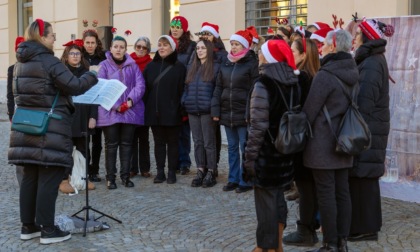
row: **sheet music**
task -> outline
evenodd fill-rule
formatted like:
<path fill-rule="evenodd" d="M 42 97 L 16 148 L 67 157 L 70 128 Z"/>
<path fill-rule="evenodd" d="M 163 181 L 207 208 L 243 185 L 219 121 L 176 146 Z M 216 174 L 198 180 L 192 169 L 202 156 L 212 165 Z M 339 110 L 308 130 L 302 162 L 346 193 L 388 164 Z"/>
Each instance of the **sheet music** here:
<path fill-rule="evenodd" d="M 92 104 L 96 104 L 100 105 L 104 108 L 109 111 L 121 95 L 123 94 L 127 87 L 122 83 L 119 80 L 113 79 L 108 80 L 99 78 L 97 84 L 83 94 L 78 96 L 73 96 L 73 103 Z"/>

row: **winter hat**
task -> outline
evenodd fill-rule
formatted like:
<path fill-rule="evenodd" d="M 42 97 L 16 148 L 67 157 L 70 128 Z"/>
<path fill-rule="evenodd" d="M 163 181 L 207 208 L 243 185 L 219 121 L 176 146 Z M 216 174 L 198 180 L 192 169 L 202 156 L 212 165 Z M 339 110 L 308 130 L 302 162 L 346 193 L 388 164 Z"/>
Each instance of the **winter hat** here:
<path fill-rule="evenodd" d="M 322 43 L 325 41 L 325 38 L 328 32 L 332 31 L 333 29 L 329 27 L 325 28 L 323 28 L 314 32 L 310 37 L 310 39 L 315 39 Z"/>
<path fill-rule="evenodd" d="M 261 51 L 263 54 L 268 63 L 285 62 L 294 70 L 294 75 L 299 75 L 300 73 L 295 64 L 294 57 L 290 47 L 286 41 L 282 40 L 268 40 L 268 41 L 264 43 L 261 47 Z"/>
<path fill-rule="evenodd" d="M 238 31 L 230 37 L 230 41 L 234 40 L 237 41 L 242 44 L 245 48 L 249 49 L 250 46 L 252 42 L 252 36 L 248 30 L 240 30 Z"/>
<path fill-rule="evenodd" d="M 305 36 L 305 28 L 304 30 L 303 26 L 296 26 L 294 29 L 295 32 L 299 33 L 303 36 Z"/>
<path fill-rule="evenodd" d="M 212 33 L 214 37 L 218 38 L 220 37 L 219 32 L 219 26 L 215 24 L 212 24 L 207 22 L 203 22 L 202 25 L 201 32 L 202 32 L 206 31 Z"/>
<path fill-rule="evenodd" d="M 388 37 L 392 36 L 394 32 L 394 30 L 393 26 L 389 25 L 385 25 L 385 24 L 374 19 L 369 19 L 371 20 L 364 19 L 358 26 L 362 29 L 361 30 L 366 36 L 369 40 L 379 39 L 383 38 L 384 35 Z"/>
<path fill-rule="evenodd" d="M 274 32 L 272 28 L 270 27 L 268 27 L 267 31 L 267 35 L 274 35 Z"/>
<path fill-rule="evenodd" d="M 318 29 L 318 30 L 326 28 L 330 28 L 331 27 L 327 24 L 322 22 L 316 22 L 312 24 Z"/>
<path fill-rule="evenodd" d="M 182 29 L 183 29 L 184 32 L 187 32 L 188 30 L 188 22 L 186 18 L 182 16 L 174 16 L 171 21 L 170 26 L 177 26 Z"/>
<path fill-rule="evenodd" d="M 251 33 L 252 37 L 252 42 L 257 43 L 259 42 L 259 36 L 255 27 L 254 26 L 250 26 L 245 29 L 247 30 Z"/>
<path fill-rule="evenodd" d="M 159 37 L 157 41 L 158 41 L 162 38 L 164 38 L 168 40 L 170 44 L 173 51 L 175 51 L 177 47 L 177 43 L 175 38 L 169 35 L 163 35 Z"/>
<path fill-rule="evenodd" d="M 72 40 L 62 45 L 65 46 L 71 46 L 75 45 L 79 47 L 83 47 L 84 43 L 82 39 L 74 39 L 76 40 Z"/>
<path fill-rule="evenodd" d="M 16 38 L 15 43 L 15 52 L 16 52 L 18 47 L 20 43 L 24 42 L 24 38 L 20 36 Z"/>

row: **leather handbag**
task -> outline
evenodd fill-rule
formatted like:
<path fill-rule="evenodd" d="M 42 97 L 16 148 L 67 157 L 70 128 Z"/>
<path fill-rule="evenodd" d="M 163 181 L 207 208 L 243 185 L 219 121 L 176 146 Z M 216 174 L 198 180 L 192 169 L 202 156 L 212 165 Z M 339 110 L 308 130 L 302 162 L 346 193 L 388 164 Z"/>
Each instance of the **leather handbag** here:
<path fill-rule="evenodd" d="M 293 87 L 291 92 L 290 105 L 288 105 L 283 93 L 280 87 L 276 85 L 286 106 L 287 110 L 282 116 L 280 120 L 278 131 L 276 138 L 274 139 L 269 130 L 268 132 L 270 137 L 275 147 L 280 154 L 287 155 L 297 153 L 303 151 L 306 145 L 307 138 L 308 136 L 312 137 L 312 133 L 310 124 L 305 113 L 301 111 L 300 106 L 293 107 Z"/>
<path fill-rule="evenodd" d="M 335 151 L 339 153 L 343 153 L 351 155 L 359 155 L 363 151 L 369 149 L 371 145 L 371 133 L 367 124 L 360 113 L 357 105 L 355 101 L 357 96 L 357 88 L 353 88 L 352 97 L 350 95 L 348 91 L 344 86 L 341 80 L 334 75 L 340 84 L 346 97 L 349 101 L 349 105 L 347 110 L 341 120 L 336 134 L 332 126 L 331 119 L 328 111 L 326 106 L 324 104 L 323 111 L 332 132 L 336 140 L 336 146 Z"/>
<path fill-rule="evenodd" d="M 59 120 L 63 119 L 61 116 L 53 113 L 56 104 L 59 96 L 59 91 L 55 97 L 55 98 L 51 108 L 49 112 L 28 109 L 20 108 L 16 109 L 12 119 L 12 127 L 11 125 L 12 130 L 18 131 L 26 134 L 33 135 L 42 136 L 40 135 L 45 135 L 49 124 L 49 120 L 52 118 Z"/>

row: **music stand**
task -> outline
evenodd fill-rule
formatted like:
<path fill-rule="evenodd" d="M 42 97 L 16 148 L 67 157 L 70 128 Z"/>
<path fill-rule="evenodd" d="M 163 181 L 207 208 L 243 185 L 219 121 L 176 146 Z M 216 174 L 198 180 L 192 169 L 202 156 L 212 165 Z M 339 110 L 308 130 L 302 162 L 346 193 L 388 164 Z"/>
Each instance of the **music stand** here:
<path fill-rule="evenodd" d="M 86 132 L 82 132 L 82 136 L 84 133 L 85 139 L 85 178 L 81 178 L 85 180 L 86 201 L 86 205 L 80 210 L 72 215 L 72 217 L 75 217 L 85 221 L 84 222 L 83 237 L 87 236 L 86 235 L 87 223 L 89 219 L 89 211 L 93 211 L 102 215 L 94 219 L 95 221 L 105 216 L 121 224 L 123 222 L 122 221 L 115 218 L 96 209 L 89 205 L 89 198 L 88 181 L 89 151 L 89 114 L 87 114 L 87 118 Z M 76 215 L 86 210 L 84 218 L 78 216 Z M 89 106 L 92 106 L 88 104 L 84 104 L 86 110 L 88 111 Z"/>

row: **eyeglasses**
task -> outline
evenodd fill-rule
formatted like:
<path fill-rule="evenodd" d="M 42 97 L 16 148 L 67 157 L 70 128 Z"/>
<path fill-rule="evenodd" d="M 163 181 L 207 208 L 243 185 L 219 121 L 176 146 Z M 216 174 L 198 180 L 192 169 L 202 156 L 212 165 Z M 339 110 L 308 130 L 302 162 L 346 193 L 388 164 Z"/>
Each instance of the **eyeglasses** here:
<path fill-rule="evenodd" d="M 199 35 L 204 36 L 213 36 L 213 34 L 209 32 L 203 32 Z"/>
<path fill-rule="evenodd" d="M 79 52 L 71 52 L 70 51 L 69 56 L 73 57 L 77 57 L 81 56 L 81 53 Z"/>
<path fill-rule="evenodd" d="M 173 29 L 181 29 L 181 27 L 177 25 L 171 25 L 170 28 Z"/>
<path fill-rule="evenodd" d="M 148 48 L 146 46 L 136 45 L 136 49 L 139 50 L 148 50 Z"/>

